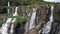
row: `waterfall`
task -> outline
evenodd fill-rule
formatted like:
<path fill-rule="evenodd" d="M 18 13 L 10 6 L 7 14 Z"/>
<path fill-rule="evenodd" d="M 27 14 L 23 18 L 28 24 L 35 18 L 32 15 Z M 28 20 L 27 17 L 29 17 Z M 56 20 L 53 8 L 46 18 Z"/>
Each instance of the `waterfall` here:
<path fill-rule="evenodd" d="M 31 17 L 29 26 L 29 30 L 35 27 L 35 23 L 36 13 L 36 8 L 33 8 L 32 16 Z"/>
<path fill-rule="evenodd" d="M 8 8 L 10 6 L 10 2 L 8 2 Z"/>
<path fill-rule="evenodd" d="M 28 23 L 29 19 L 27 19 L 27 21 L 25 25 L 25 33 L 23 34 L 26 34 L 28 32 L 29 28 L 29 21 Z"/>
<path fill-rule="evenodd" d="M 2 24 L 1 30 L 0 28 L 1 32 L 0 30 L 1 33 L 2 34 L 8 34 L 8 29 L 12 20 L 12 18 L 8 18 L 6 22 L 7 23 Z"/>
<path fill-rule="evenodd" d="M 25 34 L 31 29 L 35 27 L 35 23 L 36 13 L 36 8 L 33 8 L 32 16 L 30 16 L 31 14 L 32 13 L 27 13 L 28 16 L 27 21 L 25 24 L 25 33 L 23 34 Z M 29 16 L 30 17 L 32 18 L 30 20 Z"/>
<path fill-rule="evenodd" d="M 29 28 L 29 18 L 28 19 L 27 17 L 27 21 L 25 25 L 25 33 L 23 34 L 26 34 L 28 32 Z M 31 14 L 30 13 L 26 15 L 28 15 L 28 17 L 30 17 Z"/>
<path fill-rule="evenodd" d="M 26 15 L 27 19 L 27 22 L 25 24 L 25 33 L 23 34 L 26 34 L 29 30 L 29 24 L 31 12 L 30 13 L 29 9 L 27 10 L 26 8 L 27 17 Z"/>
<path fill-rule="evenodd" d="M 11 27 L 10 32 L 10 34 L 13 34 L 14 30 L 14 29 L 13 26 L 14 28 L 14 23 L 16 20 L 16 18 L 13 18 Z"/>
<path fill-rule="evenodd" d="M 9 8 L 7 9 L 8 15 L 10 13 L 9 10 Z M 8 2 L 8 7 L 10 6 L 10 2 Z"/>
<path fill-rule="evenodd" d="M 16 18 L 13 18 L 11 27 L 10 34 L 13 34 L 14 30 L 14 29 L 13 26 L 14 28 L 14 23 L 16 20 Z M 18 7 L 16 7 L 15 12 L 13 15 L 14 16 L 18 16 L 17 11 Z"/>
<path fill-rule="evenodd" d="M 15 14 L 14 12 L 13 16 L 18 16 L 17 11 L 18 7 L 15 8 Z"/>
<path fill-rule="evenodd" d="M 16 18 L 8 18 L 6 22 L 7 23 L 2 24 L 2 26 L 0 30 L 0 33 L 3 34 L 9 34 L 8 31 L 9 26 L 10 28 L 11 21 L 12 23 L 10 33 L 11 34 L 13 34 L 14 30 L 13 31 L 14 23 L 16 20 Z M 17 16 L 17 8 L 19 7 L 16 7 L 15 12 L 13 15 L 13 16 Z M 9 4 L 9 2 L 7 3 Z M 8 6 L 9 6 L 10 5 L 8 5 Z"/>
<path fill-rule="evenodd" d="M 2 26 L 0 30 L 0 33 L 3 34 L 8 34 L 8 29 L 12 20 L 12 18 L 8 18 L 6 22 L 7 23 L 2 24 Z M 8 15 L 10 13 L 9 10 L 10 9 L 7 9 Z M 10 2 L 8 2 L 8 8 L 10 6 Z"/>
<path fill-rule="evenodd" d="M 39 34 L 49 34 L 50 30 L 51 30 L 51 26 L 53 21 L 53 6 L 51 6 L 51 14 L 50 19 L 45 25 L 44 23 L 44 27 L 39 31 Z"/>

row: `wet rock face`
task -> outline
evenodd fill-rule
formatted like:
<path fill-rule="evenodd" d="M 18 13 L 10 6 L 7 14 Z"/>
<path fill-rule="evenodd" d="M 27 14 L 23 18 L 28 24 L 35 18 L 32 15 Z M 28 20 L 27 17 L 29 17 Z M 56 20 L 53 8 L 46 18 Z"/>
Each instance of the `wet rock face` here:
<path fill-rule="evenodd" d="M 41 15 L 39 17 L 42 18 L 43 20 L 47 20 L 49 18 L 50 10 L 49 6 L 38 6 L 39 8 L 37 9 L 39 12 L 37 12 L 38 13 Z M 40 12 L 40 13 L 39 12 Z"/>
<path fill-rule="evenodd" d="M 47 14 L 47 11 L 48 7 L 46 6 L 40 6 L 40 10 L 42 15 L 43 15 Z"/>
<path fill-rule="evenodd" d="M 49 16 L 49 6 L 39 6 L 39 10 L 41 15 L 40 14 L 40 19 L 42 16 L 43 20 L 44 20 L 48 18 Z"/>
<path fill-rule="evenodd" d="M 15 28 L 15 30 L 14 34 L 21 34 L 19 33 L 20 31 L 20 26 L 21 28 L 20 23 L 19 23 L 15 26 L 14 30 Z"/>
<path fill-rule="evenodd" d="M 14 28 L 14 34 L 23 34 L 24 32 L 24 26 L 25 22 L 21 23 L 22 24 L 18 23 Z"/>
<path fill-rule="evenodd" d="M 50 34 L 58 34 L 58 23 L 56 22 L 55 21 L 52 25 L 51 31 Z"/>
<path fill-rule="evenodd" d="M 20 6 L 18 9 L 18 15 L 21 16 L 25 16 L 27 8 L 26 10 L 27 7 L 25 6 Z"/>

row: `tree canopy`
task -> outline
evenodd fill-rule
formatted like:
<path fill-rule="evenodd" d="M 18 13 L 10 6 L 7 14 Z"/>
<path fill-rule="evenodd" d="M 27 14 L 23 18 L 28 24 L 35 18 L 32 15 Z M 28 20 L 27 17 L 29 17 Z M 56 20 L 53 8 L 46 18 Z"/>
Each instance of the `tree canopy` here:
<path fill-rule="evenodd" d="M 36 3 L 41 0 L 0 0 L 0 6 L 7 6 L 8 1 L 9 1 L 11 6 L 15 6 L 22 5 L 31 5 Z"/>

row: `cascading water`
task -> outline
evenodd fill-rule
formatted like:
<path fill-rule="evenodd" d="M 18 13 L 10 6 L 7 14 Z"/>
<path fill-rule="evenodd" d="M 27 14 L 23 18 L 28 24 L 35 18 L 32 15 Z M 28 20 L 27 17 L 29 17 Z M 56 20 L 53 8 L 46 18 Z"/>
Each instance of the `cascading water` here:
<path fill-rule="evenodd" d="M 10 9 L 7 9 L 8 15 L 10 13 L 9 10 Z M 10 2 L 8 2 L 8 8 L 10 6 Z"/>
<path fill-rule="evenodd" d="M 8 28 L 10 27 L 11 21 L 12 23 L 10 33 L 11 34 L 13 34 L 14 29 L 13 31 L 14 24 L 13 24 L 16 20 L 16 18 L 8 18 L 6 22 L 7 23 L 2 24 L 2 26 L 0 30 L 0 34 L 10 34 L 8 32 Z M 19 7 L 16 7 L 15 12 L 13 15 L 14 16 L 18 16 L 17 13 L 17 8 Z M 10 6 L 9 2 L 8 1 L 8 6 Z M 8 12 L 9 14 L 9 10 L 8 8 Z"/>
<path fill-rule="evenodd" d="M 18 7 L 15 8 L 15 14 L 14 12 L 13 16 L 18 16 L 17 11 Z"/>
<path fill-rule="evenodd" d="M 16 20 L 16 18 L 13 18 L 11 27 L 10 34 L 13 34 L 14 30 L 14 29 L 13 26 L 14 28 L 14 23 Z M 18 16 L 17 11 L 18 7 L 16 7 L 15 12 L 13 15 L 14 16 Z"/>
<path fill-rule="evenodd" d="M 25 25 L 25 33 L 23 34 L 26 34 L 28 32 L 29 28 L 28 24 L 29 25 L 28 19 L 29 20 L 28 18 L 27 21 Z"/>
<path fill-rule="evenodd" d="M 3 34 L 8 34 L 8 29 L 12 20 L 12 18 L 8 18 L 6 22 L 7 23 L 2 24 L 2 26 L 0 30 L 0 33 Z M 8 1 L 8 8 L 10 5 L 10 3 Z M 9 13 L 9 9 L 8 10 L 8 15 Z"/>
<path fill-rule="evenodd" d="M 29 28 L 29 18 L 28 19 L 27 17 L 27 21 L 25 25 L 25 33 L 23 34 L 26 34 L 28 32 Z M 26 15 L 28 15 L 28 17 L 30 17 L 31 14 L 30 13 Z"/>
<path fill-rule="evenodd" d="M 12 18 L 8 18 L 6 22 L 6 23 L 3 24 L 1 28 L 1 34 L 8 34 L 8 29 L 12 20 Z"/>
<path fill-rule="evenodd" d="M 29 26 L 29 30 L 35 27 L 35 23 L 36 13 L 36 8 L 33 8 L 33 12 L 31 17 Z"/>
<path fill-rule="evenodd" d="M 39 34 L 49 34 L 50 30 L 51 30 L 51 26 L 53 21 L 53 6 L 51 6 L 51 14 L 50 19 L 44 26 L 39 32 Z"/>
<path fill-rule="evenodd" d="M 13 18 L 11 27 L 10 34 L 13 34 L 14 30 L 14 29 L 13 26 L 14 28 L 14 23 L 16 20 L 16 18 Z"/>

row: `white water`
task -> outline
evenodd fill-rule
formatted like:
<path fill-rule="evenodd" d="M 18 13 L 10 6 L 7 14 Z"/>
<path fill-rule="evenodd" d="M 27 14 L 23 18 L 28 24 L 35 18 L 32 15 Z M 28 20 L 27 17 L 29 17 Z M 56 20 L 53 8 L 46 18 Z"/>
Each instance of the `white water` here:
<path fill-rule="evenodd" d="M 8 34 L 8 29 L 12 20 L 12 18 L 8 18 L 6 22 L 7 23 L 2 24 L 2 26 L 0 30 L 0 33 L 3 34 Z M 10 3 L 8 1 L 8 8 L 10 5 Z M 8 10 L 8 15 L 9 13 L 9 9 Z"/>
<path fill-rule="evenodd" d="M 10 6 L 10 2 L 8 2 L 8 7 Z M 10 14 L 9 9 L 7 9 L 9 15 L 9 12 Z"/>
<path fill-rule="evenodd" d="M 36 8 L 33 8 L 32 16 L 31 17 L 29 26 L 29 30 L 35 27 L 35 23 L 36 13 Z"/>
<path fill-rule="evenodd" d="M 45 0 L 43 1 L 50 2 L 60 3 L 60 0 Z"/>
<path fill-rule="evenodd" d="M 51 30 L 51 26 L 53 21 L 53 6 L 51 6 L 51 14 L 50 19 L 44 26 L 39 32 L 39 34 L 42 34 L 40 33 L 45 34 L 49 34 L 50 30 Z"/>
<path fill-rule="evenodd" d="M 10 34 L 13 34 L 14 30 L 14 29 L 13 26 L 14 28 L 14 23 L 16 20 L 16 18 L 13 18 L 11 27 L 10 32 Z"/>
<path fill-rule="evenodd" d="M 14 12 L 13 16 L 18 16 L 17 11 L 18 7 L 15 8 L 15 14 Z"/>
<path fill-rule="evenodd" d="M 3 24 L 1 28 L 1 34 L 8 34 L 8 27 L 9 27 L 12 20 L 12 18 L 8 18 L 6 22 L 6 23 Z"/>
<path fill-rule="evenodd" d="M 29 28 L 29 24 L 28 20 L 30 19 L 27 19 L 27 21 L 25 25 L 25 33 L 23 34 L 26 34 L 28 32 Z"/>
<path fill-rule="evenodd" d="M 16 20 L 16 18 L 8 18 L 6 22 L 6 23 L 3 24 L 0 30 L 0 33 L 3 34 L 10 34 L 8 32 L 8 28 L 10 27 L 11 21 L 12 23 L 10 33 L 11 34 L 13 34 L 14 30 L 13 26 L 14 28 L 14 24 L 13 24 Z M 13 16 L 17 16 L 17 8 L 19 7 L 16 7 L 15 12 L 13 15 Z M 7 3 L 9 4 L 9 2 Z M 8 5 L 8 6 L 9 6 L 10 5 Z"/>
<path fill-rule="evenodd" d="M 25 25 L 25 33 L 23 34 L 26 34 L 29 30 L 29 18 L 31 14 L 30 13 L 26 15 L 28 15 L 27 21 Z"/>
<path fill-rule="evenodd" d="M 16 20 L 16 18 L 13 18 L 11 27 L 10 34 L 13 34 L 14 30 L 14 29 L 13 26 L 14 28 L 14 23 Z M 15 12 L 13 15 L 14 16 L 18 16 L 17 11 L 18 7 L 16 7 Z"/>
<path fill-rule="evenodd" d="M 26 9 L 27 17 L 27 22 L 25 24 L 25 33 L 23 34 L 26 34 L 29 30 L 29 24 L 31 12 L 29 12 L 29 8 L 27 11 Z"/>

